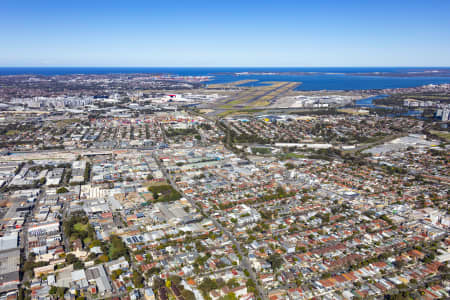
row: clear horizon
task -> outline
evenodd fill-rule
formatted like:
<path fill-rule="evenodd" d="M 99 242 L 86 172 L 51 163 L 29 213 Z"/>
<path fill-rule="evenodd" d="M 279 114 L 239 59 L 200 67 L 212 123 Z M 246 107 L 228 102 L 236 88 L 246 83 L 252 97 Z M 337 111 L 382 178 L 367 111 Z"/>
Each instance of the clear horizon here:
<path fill-rule="evenodd" d="M 93 65 L 76 65 L 46 66 L 37 66 L 29 65 L 19 66 L 21 65 L 13 66 L 1 66 L 0 64 L 0 68 L 282 68 L 287 68 L 291 69 L 300 68 L 298 69 L 304 68 L 309 69 L 320 68 L 324 69 L 329 68 L 421 68 L 425 69 L 432 68 L 450 68 L 450 66 L 404 66 L 339 66 L 341 65 L 335 66 L 332 65 L 328 66 L 246 66 L 242 65 L 230 66 L 188 66 L 147 66 L 133 65 L 121 66 L 107 65 L 103 66 Z"/>
<path fill-rule="evenodd" d="M 39 1 L 5 0 L 1 3 L 0 18 L 0 34 L 3 46 L 0 50 L 0 66 L 5 67 L 218 67 L 335 67 L 435 67 L 450 66 L 450 39 L 444 37 L 450 36 L 450 1 L 432 0 L 428 1 L 408 0 L 367 2 L 354 0 L 340 1 L 327 0 L 308 2 L 290 0 L 242 1 L 213 2 L 204 0 L 178 1 L 174 3 L 164 3 L 160 1 L 85 1 L 67 2 L 52 0 Z"/>

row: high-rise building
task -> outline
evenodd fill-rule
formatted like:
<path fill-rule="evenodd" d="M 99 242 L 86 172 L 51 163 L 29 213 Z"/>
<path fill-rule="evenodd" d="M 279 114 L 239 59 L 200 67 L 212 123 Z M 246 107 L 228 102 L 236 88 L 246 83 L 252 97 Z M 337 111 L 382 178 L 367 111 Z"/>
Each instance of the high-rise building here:
<path fill-rule="evenodd" d="M 442 121 L 449 121 L 450 109 L 447 109 L 447 108 L 443 110 L 442 115 Z"/>

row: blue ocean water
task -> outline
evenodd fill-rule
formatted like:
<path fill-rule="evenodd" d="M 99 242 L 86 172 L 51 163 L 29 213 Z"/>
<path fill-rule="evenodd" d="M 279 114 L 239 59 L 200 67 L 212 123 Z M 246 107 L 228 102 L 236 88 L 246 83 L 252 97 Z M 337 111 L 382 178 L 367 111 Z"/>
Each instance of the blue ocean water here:
<path fill-rule="evenodd" d="M 405 68 L 383 67 L 349 68 L 326 67 L 322 68 L 265 68 L 237 67 L 233 68 L 217 67 L 211 68 L 175 67 L 168 68 L 146 67 L 0 67 L 0 75 L 36 74 L 47 75 L 81 74 L 140 73 L 165 74 L 175 74 L 185 76 L 196 75 L 200 76 L 211 75 L 215 76 L 213 80 L 207 83 L 223 83 L 248 79 L 255 79 L 259 81 L 248 85 L 257 85 L 265 81 L 282 81 L 303 82 L 296 90 L 350 90 L 373 89 L 400 88 L 412 87 L 430 84 L 435 84 L 450 83 L 450 77 L 407 77 L 371 76 L 345 75 L 349 73 L 390 72 L 418 72 L 427 70 L 446 69 L 450 70 L 450 68 L 443 68 L 439 67 L 431 68 L 423 68 L 415 67 Z M 319 72 L 322 74 L 304 75 L 244 75 L 238 76 L 223 73 L 234 73 L 236 72 Z"/>

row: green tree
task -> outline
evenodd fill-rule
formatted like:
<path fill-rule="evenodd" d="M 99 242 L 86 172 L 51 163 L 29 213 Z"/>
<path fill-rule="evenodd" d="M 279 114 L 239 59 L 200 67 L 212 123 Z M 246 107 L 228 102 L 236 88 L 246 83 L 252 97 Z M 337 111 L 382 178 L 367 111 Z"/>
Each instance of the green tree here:
<path fill-rule="evenodd" d="M 52 295 L 56 295 L 57 291 L 57 287 L 53 286 L 52 285 L 49 291 L 49 294 Z"/>
<path fill-rule="evenodd" d="M 61 187 L 57 189 L 56 192 L 57 194 L 61 194 L 69 192 L 67 188 L 63 187 Z"/>
<path fill-rule="evenodd" d="M 176 275 L 170 275 L 169 278 L 172 284 L 177 286 L 181 284 L 182 278 Z"/>
<path fill-rule="evenodd" d="M 164 280 L 159 277 L 155 277 L 153 281 L 153 289 L 158 290 L 162 287 L 165 286 L 165 280 Z"/>
<path fill-rule="evenodd" d="M 133 285 L 137 288 L 143 288 L 144 286 L 144 279 L 141 273 L 136 271 L 133 271 L 132 279 Z"/>
<path fill-rule="evenodd" d="M 220 298 L 222 300 L 236 300 L 238 299 L 234 293 L 228 293 L 228 294 Z"/>
<path fill-rule="evenodd" d="M 66 257 L 66 261 L 68 264 L 72 264 L 80 260 L 74 255 L 75 254 L 69 253 Z"/>
<path fill-rule="evenodd" d="M 80 261 L 78 261 L 74 263 L 73 266 L 75 270 L 79 270 L 84 269 L 84 263 Z"/>
<path fill-rule="evenodd" d="M 295 167 L 295 165 L 291 163 L 286 163 L 285 166 L 288 170 L 294 169 Z"/>
<path fill-rule="evenodd" d="M 205 293 L 208 294 L 209 292 L 218 288 L 216 281 L 208 277 L 206 277 L 201 283 L 199 286 L 200 290 L 201 290 Z"/>
<path fill-rule="evenodd" d="M 119 236 L 115 235 L 111 235 L 110 238 L 110 246 L 108 254 L 110 260 L 114 260 L 122 256 L 124 256 L 129 259 L 128 250 L 128 249 L 126 245 Z"/>
<path fill-rule="evenodd" d="M 256 286 L 253 280 L 251 278 L 247 280 L 246 285 L 248 292 L 255 293 L 256 291 Z"/>
<path fill-rule="evenodd" d="M 63 299 L 66 291 L 66 288 L 64 287 L 59 287 L 58 286 L 57 291 L 56 295 L 58 296 L 58 299 Z"/>
<path fill-rule="evenodd" d="M 277 253 L 274 253 L 269 256 L 268 260 L 271 265 L 273 270 L 277 270 L 282 266 L 283 262 L 283 260 L 281 256 Z"/>
<path fill-rule="evenodd" d="M 229 279 L 226 283 L 227 287 L 231 289 L 235 288 L 239 286 L 239 284 L 236 278 L 233 278 Z"/>
<path fill-rule="evenodd" d="M 194 300 L 196 299 L 195 295 L 192 291 L 184 289 L 181 293 L 184 299 L 187 300 Z"/>

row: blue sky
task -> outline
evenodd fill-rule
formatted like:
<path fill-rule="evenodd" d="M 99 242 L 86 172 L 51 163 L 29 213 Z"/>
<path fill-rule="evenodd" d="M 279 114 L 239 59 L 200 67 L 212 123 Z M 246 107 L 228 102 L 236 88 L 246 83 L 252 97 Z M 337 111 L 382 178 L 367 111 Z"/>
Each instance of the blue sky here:
<path fill-rule="evenodd" d="M 0 66 L 339 66 L 450 66 L 450 0 L 399 0 L 379 1 L 312 0 L 308 1 L 230 0 L 187 1 L 181 0 L 164 1 L 102 0 L 51 1 L 47 0 L 0 0 Z"/>

